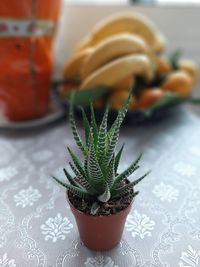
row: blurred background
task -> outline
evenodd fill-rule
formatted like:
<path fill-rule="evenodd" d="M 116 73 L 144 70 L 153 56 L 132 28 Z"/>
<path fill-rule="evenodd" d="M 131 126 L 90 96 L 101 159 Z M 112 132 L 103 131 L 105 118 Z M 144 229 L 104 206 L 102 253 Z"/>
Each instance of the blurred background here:
<path fill-rule="evenodd" d="M 58 77 L 63 65 L 67 58 L 69 58 L 79 40 L 89 32 L 95 23 L 112 13 L 123 11 L 123 10 L 140 12 L 153 21 L 165 35 L 167 40 L 167 47 L 165 54 L 176 49 L 181 49 L 184 58 L 189 58 L 200 64 L 200 55 L 199 51 L 200 43 L 200 32 L 197 28 L 200 21 L 200 1 L 198 0 L 187 1 L 183 0 L 134 0 L 130 1 L 124 0 L 72 0 L 64 0 L 60 24 L 55 50 L 56 55 L 55 76 Z M 193 106 L 191 108 L 195 113 L 200 115 L 199 107 Z M 193 92 L 194 96 L 200 96 L 200 90 L 196 87 Z"/>
<path fill-rule="evenodd" d="M 155 26 L 154 31 L 155 37 L 157 29 L 163 34 L 165 46 L 161 51 L 156 51 L 155 55 L 158 61 L 162 61 L 164 56 L 165 63 L 169 64 L 170 53 L 178 50 L 182 51 L 180 59 L 192 61 L 189 64 L 196 76 L 199 70 L 200 58 L 199 48 L 200 46 L 200 31 L 197 29 L 200 21 L 200 0 L 187 1 L 183 0 L 83 0 L 68 0 L 58 1 L 48 0 L 35 2 L 38 6 L 32 6 L 31 2 L 22 1 L 19 6 L 15 6 L 17 2 L 13 0 L 9 7 L 3 2 L 0 7 L 0 28 L 2 56 L 0 69 L 2 74 L 0 85 L 1 85 L 0 99 L 2 103 L 0 107 L 0 117 L 2 113 L 2 120 L 10 119 L 14 121 L 25 121 L 30 119 L 39 118 L 50 114 L 54 107 L 50 98 L 54 85 L 57 81 L 61 84 L 59 93 L 62 101 L 67 102 L 70 92 L 74 90 L 78 92 L 86 77 L 81 76 L 81 72 L 84 67 L 76 63 L 76 55 L 75 49 L 90 33 L 92 36 L 92 30 L 95 25 L 115 13 L 119 13 L 124 11 L 140 13 Z M 80 79 L 69 77 L 71 60 L 75 63 L 76 69 Z M 194 82 L 192 85 L 192 96 L 196 97 L 200 97 L 200 92 L 198 83 Z M 162 81 L 155 86 L 155 82 L 143 84 L 143 89 L 150 88 L 162 87 Z M 171 68 L 165 74 L 167 80 L 171 71 L 179 70 L 181 68 Z M 198 114 L 200 114 L 198 106 L 193 106 L 189 105 L 192 110 Z M 88 47 L 97 49 L 91 43 Z M 24 67 L 24 70 L 18 67 L 21 63 Z M 112 97 L 112 93 L 103 96 L 107 97 Z M 156 70 L 154 80 L 158 78 Z M 113 99 L 122 99 L 119 95 Z M 71 78 L 65 86 L 66 79 Z M 116 84 L 109 85 L 113 89 Z M 88 55 L 85 55 L 85 60 L 88 59 Z M 130 89 L 130 84 L 125 86 Z M 154 66 L 153 61 L 150 66 Z M 3 66 L 8 66 L 7 70 Z M 125 28 L 124 32 L 129 31 Z M 62 90 L 61 86 L 66 87 Z M 48 10 L 46 7 L 48 2 Z M 22 86 L 24 91 L 21 91 Z"/>

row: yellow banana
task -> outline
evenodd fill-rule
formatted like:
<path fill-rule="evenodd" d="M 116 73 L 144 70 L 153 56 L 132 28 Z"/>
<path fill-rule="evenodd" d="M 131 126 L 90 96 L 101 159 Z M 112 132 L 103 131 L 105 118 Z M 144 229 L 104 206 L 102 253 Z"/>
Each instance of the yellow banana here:
<path fill-rule="evenodd" d="M 137 36 L 136 35 L 126 34 L 122 33 L 124 34 L 119 34 L 106 38 L 97 45 L 94 49 L 92 53 L 88 57 L 85 62 L 81 77 L 84 79 L 91 73 L 114 59 L 119 58 L 119 57 L 131 54 L 149 54 L 150 52 L 149 48 L 144 41 L 144 40 Z"/>
<path fill-rule="evenodd" d="M 95 71 L 86 78 L 81 85 L 80 88 L 87 88 L 94 87 L 99 85 L 103 85 L 112 87 L 116 84 L 121 81 L 125 78 L 132 74 L 135 75 L 139 75 L 137 74 L 143 75 L 148 79 L 152 79 L 152 66 L 150 61 L 148 57 L 144 55 L 133 54 L 133 55 L 124 56 L 112 61 L 100 68 Z"/>
<path fill-rule="evenodd" d="M 144 39 L 149 46 L 156 52 L 161 52 L 164 48 L 165 41 L 162 35 L 151 21 L 142 15 L 137 13 L 129 13 L 125 12 L 123 13 L 118 13 L 110 16 L 106 18 L 101 21 L 94 27 L 92 31 L 80 44 L 77 49 L 77 51 L 83 50 L 87 47 L 92 47 L 98 44 L 99 42 L 108 37 L 120 33 L 126 33 L 135 34 L 139 36 Z"/>
<path fill-rule="evenodd" d="M 81 78 L 80 77 L 81 70 L 85 61 L 90 54 L 92 53 L 93 49 L 94 48 L 88 48 L 82 51 L 81 51 L 73 56 L 65 65 L 63 71 L 63 75 L 65 79 L 69 79 L 74 80 Z"/>

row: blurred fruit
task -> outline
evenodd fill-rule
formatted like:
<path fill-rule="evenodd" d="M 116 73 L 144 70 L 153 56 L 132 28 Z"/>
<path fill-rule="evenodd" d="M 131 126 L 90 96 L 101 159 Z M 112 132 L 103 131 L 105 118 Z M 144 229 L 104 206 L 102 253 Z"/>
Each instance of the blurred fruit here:
<path fill-rule="evenodd" d="M 122 56 L 128 55 L 131 54 L 146 54 L 146 55 L 150 54 L 150 52 L 149 48 L 145 42 L 139 37 L 138 36 L 124 33 L 120 34 L 108 37 L 102 40 L 94 49 L 85 62 L 84 67 L 82 73 L 82 77 L 85 78 L 94 71 L 106 64 Z"/>
<path fill-rule="evenodd" d="M 171 73 L 170 73 L 167 78 L 161 86 L 164 90 L 166 90 L 174 92 L 184 97 L 188 96 L 192 89 L 192 80 L 189 74 L 184 71 L 175 71 Z"/>
<path fill-rule="evenodd" d="M 92 53 L 93 49 L 94 48 L 88 48 L 76 54 L 65 64 L 63 72 L 64 79 L 68 79 L 75 80 L 80 79 L 80 75 L 85 61 L 90 54 Z"/>
<path fill-rule="evenodd" d="M 119 82 L 123 80 L 125 78 L 130 75 L 142 75 L 148 78 L 152 77 L 152 68 L 151 63 L 147 56 L 143 55 L 139 55 L 135 54 L 136 55 L 132 55 L 124 56 L 109 63 L 100 68 L 95 71 L 85 79 L 81 85 L 81 88 L 88 88 L 97 86 L 102 85 L 113 87 Z"/>
<path fill-rule="evenodd" d="M 113 89 L 113 90 L 124 91 L 128 91 L 132 88 L 133 88 L 135 81 L 134 77 L 132 76 L 134 75 L 130 75 L 126 77 L 122 80 L 116 84 L 115 85 Z"/>
<path fill-rule="evenodd" d="M 165 39 L 152 22 L 144 16 L 140 14 L 135 13 L 131 13 L 123 12 L 125 13 L 120 13 L 112 15 L 106 18 L 101 21 L 95 26 L 90 34 L 85 38 L 83 40 L 78 46 L 77 51 L 80 51 L 88 47 L 92 47 L 96 45 L 101 41 L 106 38 L 113 35 L 121 33 L 126 33 L 135 34 L 143 38 L 153 51 L 160 52 L 164 50 L 165 44 Z"/>
<path fill-rule="evenodd" d="M 159 57 L 157 60 L 157 74 L 159 74 L 160 75 L 169 73 L 171 71 L 171 67 L 169 61 L 168 62 L 167 58 L 163 57 Z"/>
<path fill-rule="evenodd" d="M 101 108 L 105 107 L 105 100 L 102 98 L 98 98 L 100 99 L 96 99 L 93 103 L 94 108 L 98 108 L 96 109 Z"/>
<path fill-rule="evenodd" d="M 184 60 L 180 60 L 178 64 L 179 68 L 182 70 L 187 72 L 190 76 L 192 80 L 193 85 L 195 85 L 196 84 L 199 77 L 200 71 L 199 67 L 191 60 L 186 60 L 186 59 Z"/>
<path fill-rule="evenodd" d="M 132 108 L 139 109 L 143 109 L 147 108 L 151 106 L 155 103 L 164 95 L 164 91 L 160 88 L 147 88 L 143 90 L 142 91 L 139 97 L 140 98 L 136 98 L 132 106 Z"/>
<path fill-rule="evenodd" d="M 112 109 L 119 110 L 123 107 L 124 103 L 127 100 L 129 93 L 128 89 L 127 91 L 120 91 L 114 90 L 110 95 L 109 99 L 109 103 Z M 134 102 L 133 97 L 130 103 L 130 107 L 129 105 L 130 108 L 133 104 L 133 100 Z"/>

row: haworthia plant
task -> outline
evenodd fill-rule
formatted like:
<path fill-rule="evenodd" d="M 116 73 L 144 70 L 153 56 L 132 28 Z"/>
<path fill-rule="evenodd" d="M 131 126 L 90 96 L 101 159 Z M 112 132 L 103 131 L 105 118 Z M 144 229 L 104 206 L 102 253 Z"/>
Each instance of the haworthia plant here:
<path fill-rule="evenodd" d="M 79 158 L 74 153 L 69 147 L 68 150 L 72 160 L 69 164 L 74 174 L 74 177 L 64 168 L 64 173 L 68 181 L 67 183 L 61 181 L 57 178 L 53 177 L 57 182 L 66 188 L 71 192 L 80 198 L 86 198 L 92 200 L 93 204 L 91 210 L 91 214 L 94 214 L 98 211 L 99 203 L 103 202 L 104 203 L 127 195 L 134 186 L 148 175 L 149 171 L 141 177 L 132 182 L 125 183 L 126 179 L 135 171 L 139 168 L 139 162 L 141 158 L 141 155 L 126 169 L 122 173 L 118 174 L 118 167 L 123 149 L 124 144 L 117 153 L 115 150 L 118 140 L 120 127 L 125 117 L 131 97 L 131 91 L 128 98 L 123 107 L 119 112 L 117 117 L 111 127 L 108 130 L 108 117 L 109 111 L 107 108 L 99 127 L 97 127 L 95 116 L 92 105 L 91 106 L 91 119 L 89 120 L 83 108 L 82 111 L 83 120 L 85 131 L 85 135 L 84 142 L 78 132 L 75 121 L 73 109 L 73 104 L 71 104 L 69 118 L 70 123 L 74 139 L 77 145 L 83 154 L 84 160 L 81 162 Z M 139 193 L 135 190 L 133 197 Z M 70 102 L 73 103 L 73 96 Z"/>

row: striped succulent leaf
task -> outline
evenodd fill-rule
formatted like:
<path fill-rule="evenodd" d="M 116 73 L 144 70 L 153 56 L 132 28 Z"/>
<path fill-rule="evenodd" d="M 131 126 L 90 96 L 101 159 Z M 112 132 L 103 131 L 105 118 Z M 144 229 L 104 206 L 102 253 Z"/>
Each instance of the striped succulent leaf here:
<path fill-rule="evenodd" d="M 120 128 L 119 121 L 115 126 L 113 130 L 113 133 L 109 140 L 107 151 L 104 158 L 104 163 L 103 161 L 104 166 L 109 163 L 113 154 L 115 150 L 115 148 L 117 144 L 119 136 L 119 130 Z"/>
<path fill-rule="evenodd" d="M 71 168 L 75 175 L 75 176 L 80 183 L 82 187 L 86 189 L 89 193 L 94 194 L 95 192 L 91 186 L 92 185 L 88 182 L 88 178 L 85 178 L 87 177 L 81 175 L 80 173 L 76 168 L 70 161 L 69 164 Z"/>
<path fill-rule="evenodd" d="M 149 171 L 142 176 L 136 180 L 125 185 L 116 189 L 112 192 L 112 196 L 115 198 L 118 197 L 116 198 L 122 197 L 122 196 L 127 194 L 129 190 L 133 189 L 133 187 L 141 181 L 148 175 L 149 175 L 150 171 Z"/>
<path fill-rule="evenodd" d="M 77 157 L 71 150 L 68 146 L 67 148 L 72 159 L 74 164 L 79 172 L 83 177 L 86 177 L 86 174 L 84 168 L 81 163 L 79 159 Z"/>
<path fill-rule="evenodd" d="M 64 173 L 68 180 L 71 185 L 81 188 L 82 188 L 84 187 L 73 178 L 72 177 L 69 173 L 64 167 L 63 169 Z"/>
<path fill-rule="evenodd" d="M 90 179 L 94 181 L 94 183 L 99 184 L 104 184 L 105 182 L 103 174 L 99 164 L 95 149 L 94 144 L 93 132 L 91 129 L 90 135 L 90 139 L 91 139 L 89 151 L 88 158 L 88 167 L 87 167 Z"/>
<path fill-rule="evenodd" d="M 117 172 L 119 164 L 121 157 L 122 152 L 124 148 L 124 145 L 126 144 L 123 144 L 120 149 L 115 158 L 115 174 L 117 174 Z"/>
<path fill-rule="evenodd" d="M 109 186 L 109 188 L 112 188 L 114 182 L 115 174 L 115 156 L 114 153 L 108 167 L 107 173 L 106 177 L 107 175 L 107 182 Z"/>
<path fill-rule="evenodd" d="M 74 110 L 70 109 L 69 118 L 71 128 L 74 139 L 75 140 L 77 145 L 82 152 L 86 157 L 87 154 L 87 149 L 82 140 L 77 130 L 77 128 L 75 122 L 73 111 Z"/>
<path fill-rule="evenodd" d="M 116 179 L 115 179 L 113 187 L 117 188 L 116 187 L 117 185 L 121 183 L 121 181 L 122 181 L 132 174 L 135 171 L 139 168 L 138 164 L 142 156 L 142 155 L 141 153 L 135 161 L 133 161 L 133 162 L 129 167 L 116 177 Z"/>
<path fill-rule="evenodd" d="M 119 128 L 120 127 L 125 117 L 128 110 L 128 107 L 130 103 L 132 95 L 132 90 L 130 90 L 129 93 L 127 100 L 126 100 L 124 105 L 121 111 L 119 111 L 119 112 L 116 119 L 115 120 L 109 131 L 109 136 L 112 136 L 114 129 L 116 126 L 116 124 L 119 124 Z"/>
<path fill-rule="evenodd" d="M 98 138 L 98 130 L 95 116 L 94 111 L 94 109 L 92 103 L 90 103 L 90 107 L 91 119 L 91 125 L 93 132 L 94 144 L 96 150 Z"/>
<path fill-rule="evenodd" d="M 90 128 L 90 124 L 87 117 L 85 112 L 83 108 L 81 106 L 82 117 L 84 125 L 85 133 L 85 140 L 87 147 L 89 142 Z"/>
<path fill-rule="evenodd" d="M 107 140 L 107 126 L 108 112 L 108 108 L 107 108 L 105 113 L 104 114 L 101 124 L 99 128 L 98 138 L 97 145 L 97 154 L 99 162 L 101 162 L 102 159 L 105 154 L 106 150 Z"/>
<path fill-rule="evenodd" d="M 112 199 L 120 198 L 130 193 L 135 185 L 146 177 L 147 173 L 141 177 L 132 182 L 125 184 L 124 180 L 128 178 L 135 170 L 139 168 L 138 164 L 142 155 L 141 155 L 125 170 L 119 175 L 117 171 L 124 146 L 123 144 L 117 154 L 115 154 L 115 150 L 118 140 L 120 127 L 126 114 L 131 97 L 131 91 L 123 108 L 119 113 L 109 131 L 107 128 L 108 110 L 107 108 L 99 128 L 97 126 L 94 111 L 91 103 L 90 108 L 91 116 L 89 121 L 83 109 L 82 110 L 82 116 L 84 124 L 85 134 L 85 144 L 78 133 L 74 117 L 72 106 L 70 108 L 70 123 L 73 135 L 77 145 L 83 153 L 84 159 L 83 164 L 69 147 L 68 150 L 73 162 L 68 162 L 75 176 L 73 178 L 65 168 L 64 172 L 69 182 L 69 184 L 63 182 L 54 177 L 53 178 L 60 184 L 66 188 L 75 195 L 81 198 L 90 198 L 90 200 L 94 201 L 91 210 L 91 214 L 96 214 L 100 206 L 101 202 L 106 202 Z M 135 197 L 139 192 L 134 192 Z"/>
<path fill-rule="evenodd" d="M 51 177 L 58 183 L 67 189 L 71 192 L 78 196 L 82 198 L 88 198 L 89 196 L 88 192 L 84 189 L 78 187 L 71 184 L 68 184 L 61 181 L 57 178 L 54 176 Z"/>

